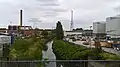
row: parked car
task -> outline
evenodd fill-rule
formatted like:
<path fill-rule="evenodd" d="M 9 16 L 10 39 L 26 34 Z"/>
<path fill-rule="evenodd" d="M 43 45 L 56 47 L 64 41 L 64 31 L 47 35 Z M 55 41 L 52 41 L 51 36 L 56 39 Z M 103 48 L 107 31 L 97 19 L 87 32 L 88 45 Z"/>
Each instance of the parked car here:
<path fill-rule="evenodd" d="M 86 41 L 86 39 L 81 39 L 81 41 Z"/>
<path fill-rule="evenodd" d="M 75 39 L 75 37 L 70 37 L 70 39 Z"/>
<path fill-rule="evenodd" d="M 72 39 L 72 41 L 76 41 L 76 39 Z"/>
<path fill-rule="evenodd" d="M 89 42 L 85 42 L 87 41 L 83 42 L 84 45 L 89 45 Z"/>
<path fill-rule="evenodd" d="M 79 38 L 76 40 L 81 40 Z"/>
<path fill-rule="evenodd" d="M 71 41 L 76 41 L 75 37 L 74 37 L 69 38 L 73 40 Z"/>
<path fill-rule="evenodd" d="M 112 47 L 113 45 L 113 49 L 120 50 L 120 44 L 113 44 Z"/>

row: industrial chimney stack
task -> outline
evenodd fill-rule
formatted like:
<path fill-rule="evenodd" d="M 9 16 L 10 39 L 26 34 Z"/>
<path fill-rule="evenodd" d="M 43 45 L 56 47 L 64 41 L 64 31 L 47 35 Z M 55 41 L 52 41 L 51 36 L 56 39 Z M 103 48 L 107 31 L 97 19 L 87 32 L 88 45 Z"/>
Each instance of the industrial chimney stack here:
<path fill-rule="evenodd" d="M 23 10 L 20 10 L 20 26 L 22 26 L 23 14 Z"/>

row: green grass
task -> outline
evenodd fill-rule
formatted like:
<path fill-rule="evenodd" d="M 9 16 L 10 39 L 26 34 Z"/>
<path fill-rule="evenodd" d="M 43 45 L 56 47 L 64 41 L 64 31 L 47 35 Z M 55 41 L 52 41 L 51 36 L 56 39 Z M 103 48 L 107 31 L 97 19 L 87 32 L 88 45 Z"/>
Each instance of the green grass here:
<path fill-rule="evenodd" d="M 54 52 L 58 58 L 59 56 L 60 59 L 67 60 L 71 60 L 82 59 L 86 59 L 88 55 L 87 55 L 89 52 L 90 51 L 86 48 L 82 46 L 76 46 L 71 43 L 62 41 L 63 40 L 55 40 L 53 44 L 53 48 Z"/>
<path fill-rule="evenodd" d="M 98 55 L 102 56 L 102 59 L 105 60 L 120 60 L 120 56 L 113 54 L 107 53 L 103 52 L 105 53 L 101 53 Z"/>
<path fill-rule="evenodd" d="M 61 40 L 54 40 L 53 44 L 53 48 L 52 46 L 53 50 L 54 54 L 55 52 L 56 57 L 58 57 L 58 59 L 63 60 L 82 60 L 80 59 L 85 60 L 87 60 L 89 56 L 89 60 L 91 57 L 91 59 L 96 60 L 120 60 L 120 56 L 115 55 L 113 54 L 107 53 L 103 51 L 101 52 L 103 53 L 98 52 L 98 50 L 96 49 L 89 49 L 85 47 L 73 44 L 73 43 L 66 42 Z"/>

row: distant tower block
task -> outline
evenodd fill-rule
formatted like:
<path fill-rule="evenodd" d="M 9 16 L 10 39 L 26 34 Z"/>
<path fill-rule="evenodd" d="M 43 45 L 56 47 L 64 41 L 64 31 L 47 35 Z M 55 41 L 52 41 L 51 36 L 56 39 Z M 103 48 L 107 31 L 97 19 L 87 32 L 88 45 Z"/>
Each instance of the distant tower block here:
<path fill-rule="evenodd" d="M 23 18 L 23 10 L 20 10 L 20 26 L 22 26 Z"/>

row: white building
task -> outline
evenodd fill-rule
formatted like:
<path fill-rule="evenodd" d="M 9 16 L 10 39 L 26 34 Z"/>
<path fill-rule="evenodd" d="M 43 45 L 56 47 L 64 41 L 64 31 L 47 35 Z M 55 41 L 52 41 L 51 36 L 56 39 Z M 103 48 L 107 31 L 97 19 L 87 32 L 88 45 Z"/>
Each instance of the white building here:
<path fill-rule="evenodd" d="M 81 32 L 79 31 L 80 32 L 76 31 L 64 31 L 64 36 L 70 38 L 71 37 L 75 37 L 77 40 L 78 37 L 82 37 L 82 30 Z"/>
<path fill-rule="evenodd" d="M 64 31 L 64 36 L 73 35 L 82 35 L 82 32 L 78 32 L 70 31 Z"/>
<path fill-rule="evenodd" d="M 0 36 L 0 44 L 6 44 L 6 43 L 10 44 L 11 42 L 11 36 L 1 35 Z"/>
<path fill-rule="evenodd" d="M 3 49 L 4 49 L 6 45 L 10 45 L 11 41 L 11 36 L 0 35 L 0 57 L 4 56 L 3 55 Z"/>
<path fill-rule="evenodd" d="M 93 35 L 94 37 L 98 37 L 98 36 L 102 38 L 105 38 L 106 30 L 106 24 L 103 20 L 102 22 L 94 22 L 93 25 Z"/>
<path fill-rule="evenodd" d="M 118 15 L 119 16 L 112 17 L 108 17 L 106 20 L 106 30 L 107 36 L 110 36 L 112 38 L 120 38 L 120 16 Z"/>

